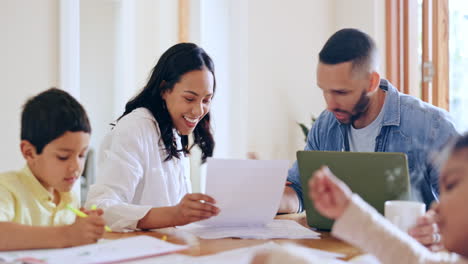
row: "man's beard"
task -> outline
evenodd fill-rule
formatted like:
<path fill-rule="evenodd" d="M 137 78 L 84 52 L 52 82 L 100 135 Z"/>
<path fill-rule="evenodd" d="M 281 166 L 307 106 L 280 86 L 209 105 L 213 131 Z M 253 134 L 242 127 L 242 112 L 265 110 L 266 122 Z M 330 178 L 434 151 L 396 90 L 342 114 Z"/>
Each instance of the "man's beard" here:
<path fill-rule="evenodd" d="M 355 123 L 353 122 L 357 120 L 367 111 L 369 104 L 370 100 L 369 96 L 367 96 L 365 91 L 363 91 L 358 101 L 353 108 L 354 109 L 350 112 L 339 109 L 335 109 L 334 112 L 348 113 L 350 116 L 349 122 L 345 122 L 346 124 L 350 124 Z"/>
<path fill-rule="evenodd" d="M 368 109 L 370 98 L 371 97 L 367 96 L 365 91 L 364 90 L 359 100 L 354 107 L 352 112 L 357 114 L 353 114 L 350 119 L 350 123 L 352 124 L 362 116 Z"/>

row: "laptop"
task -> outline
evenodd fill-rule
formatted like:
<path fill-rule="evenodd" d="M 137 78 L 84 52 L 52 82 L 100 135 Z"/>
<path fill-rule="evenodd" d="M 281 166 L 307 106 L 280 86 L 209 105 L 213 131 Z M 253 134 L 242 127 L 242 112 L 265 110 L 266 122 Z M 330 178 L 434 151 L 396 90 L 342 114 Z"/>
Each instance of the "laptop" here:
<path fill-rule="evenodd" d="M 350 187 L 353 192 L 359 194 L 362 198 L 376 209 L 382 214 L 384 213 L 384 203 L 388 200 L 410 200 L 411 196 L 407 159 L 405 153 L 371 152 L 344 152 L 322 151 L 297 151 L 297 160 L 300 174 L 303 193 L 304 207 L 306 211 L 308 226 L 322 230 L 330 230 L 334 221 L 324 217 L 317 211 L 308 195 L 309 190 L 308 186 L 308 182 L 314 172 L 324 165 L 328 166 L 333 173 Z"/>

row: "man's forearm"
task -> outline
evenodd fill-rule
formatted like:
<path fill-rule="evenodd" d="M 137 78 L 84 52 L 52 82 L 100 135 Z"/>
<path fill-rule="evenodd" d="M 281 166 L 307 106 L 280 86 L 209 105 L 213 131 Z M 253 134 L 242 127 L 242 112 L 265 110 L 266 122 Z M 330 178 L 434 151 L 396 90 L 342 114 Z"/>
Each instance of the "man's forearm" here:
<path fill-rule="evenodd" d="M 299 208 L 299 200 L 296 191 L 292 188 L 288 186 L 285 186 L 284 192 L 280 202 L 280 207 L 279 205 L 278 213 L 297 213 Z"/>

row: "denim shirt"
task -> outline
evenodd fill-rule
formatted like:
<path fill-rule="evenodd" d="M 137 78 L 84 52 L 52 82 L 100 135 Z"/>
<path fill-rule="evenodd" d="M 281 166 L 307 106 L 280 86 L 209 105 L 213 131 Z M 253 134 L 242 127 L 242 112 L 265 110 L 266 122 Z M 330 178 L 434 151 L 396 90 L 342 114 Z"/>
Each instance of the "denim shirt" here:
<path fill-rule="evenodd" d="M 438 200 L 438 169 L 433 163 L 433 154 L 440 150 L 448 141 L 452 137 L 458 134 L 446 111 L 424 102 L 417 98 L 401 93 L 390 83 L 383 78 L 380 82 L 380 89 L 387 91 L 383 110 L 384 114 L 380 132 L 376 139 L 375 152 L 399 152 L 407 154 L 410 177 L 412 196 L 414 200 L 424 202 L 428 209 L 433 200 Z M 341 124 L 330 111 L 323 111 L 314 124 L 308 135 L 305 150 L 336 151 L 350 151 L 347 133 L 349 124 Z M 288 173 L 288 180 L 293 184 L 289 185 L 296 191 L 300 202 L 299 211 L 303 211 L 303 197 L 297 160 Z"/>

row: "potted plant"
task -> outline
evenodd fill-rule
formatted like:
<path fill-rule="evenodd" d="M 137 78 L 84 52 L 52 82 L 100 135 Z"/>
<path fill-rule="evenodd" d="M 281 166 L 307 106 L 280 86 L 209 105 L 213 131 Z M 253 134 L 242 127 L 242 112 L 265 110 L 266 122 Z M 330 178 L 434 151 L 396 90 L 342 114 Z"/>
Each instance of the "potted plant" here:
<path fill-rule="evenodd" d="M 311 119 L 311 123 L 310 128 L 303 123 L 298 123 L 298 124 L 300 127 L 305 137 L 305 142 L 307 142 L 307 137 L 310 130 L 316 120 L 316 117 L 312 115 Z"/>

